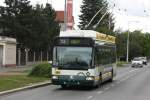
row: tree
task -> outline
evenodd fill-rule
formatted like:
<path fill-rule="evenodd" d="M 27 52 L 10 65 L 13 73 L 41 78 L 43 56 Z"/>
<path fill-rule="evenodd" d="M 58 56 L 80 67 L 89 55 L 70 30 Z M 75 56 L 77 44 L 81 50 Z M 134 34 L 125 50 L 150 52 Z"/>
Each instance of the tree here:
<path fill-rule="evenodd" d="M 82 13 L 79 17 L 81 21 L 80 22 L 79 28 L 81 29 L 85 29 L 85 26 L 88 25 L 88 24 L 95 14 L 103 7 L 105 8 L 96 16 L 96 17 L 92 22 L 90 26 L 86 29 L 93 29 L 93 26 L 98 23 L 98 22 L 104 14 L 104 13 L 108 11 L 108 5 L 107 1 L 103 0 L 83 0 L 83 5 L 81 5 L 81 13 Z M 111 13 L 107 13 L 106 15 L 96 29 L 94 29 L 94 30 L 108 34 L 109 33 L 113 31 L 114 27 L 113 19 L 113 15 Z"/>
<path fill-rule="evenodd" d="M 135 32 L 131 32 L 130 35 L 130 41 L 129 50 L 129 54 L 131 59 L 135 57 L 141 56 L 145 56 L 143 54 L 143 46 L 142 48 L 144 38 L 144 34 L 140 31 L 133 31 Z"/>
<path fill-rule="evenodd" d="M 118 33 L 116 37 L 116 41 L 117 53 L 117 58 L 121 59 L 122 60 L 126 60 L 126 49 L 127 45 L 126 47 L 127 39 L 127 34 L 129 33 L 126 32 L 122 32 L 124 33 Z"/>
<path fill-rule="evenodd" d="M 6 7 L 0 7 L 0 29 L 2 29 L 1 35 L 11 37 L 16 38 L 18 43 L 21 48 L 26 48 L 38 51 L 43 50 L 49 50 L 50 46 L 52 46 L 52 39 L 59 34 L 59 30 L 60 28 L 58 22 L 55 21 L 56 16 L 55 11 L 51 6 L 50 4 L 46 4 L 46 5 L 45 9 L 42 5 L 37 4 L 35 8 L 31 6 L 29 1 L 27 0 L 5 0 Z"/>
<path fill-rule="evenodd" d="M 2 12 L 0 13 L 1 17 L 1 29 L 3 30 L 2 33 L 3 33 L 2 35 L 15 38 L 19 39 L 20 35 L 21 34 L 25 34 L 21 32 L 27 31 L 26 27 L 24 26 L 28 25 L 26 17 L 30 13 L 32 6 L 31 6 L 29 1 L 27 0 L 5 0 L 6 7 L 0 7 L 1 10 L 2 8 Z"/>
<path fill-rule="evenodd" d="M 143 33 L 140 31 L 137 30 L 133 32 L 128 32 L 130 33 L 130 37 L 129 50 L 129 58 L 132 59 L 135 57 L 142 56 L 150 57 L 150 44 L 149 46 L 150 40 L 150 34 L 148 33 Z M 117 54 L 118 58 L 124 58 L 121 60 L 126 60 L 127 40 L 128 31 L 124 32 L 117 34 Z"/>
<path fill-rule="evenodd" d="M 32 10 L 32 14 L 31 12 L 30 18 L 31 20 L 29 25 L 31 25 L 27 28 L 32 32 L 27 35 L 28 39 L 25 39 L 24 43 L 25 43 L 24 45 L 31 49 L 35 51 L 47 50 L 48 49 L 47 42 L 47 37 L 49 37 L 48 35 L 49 33 L 47 31 L 48 23 L 46 19 L 43 14 L 43 8 L 44 10 L 43 6 L 42 6 L 38 4 L 37 4 L 35 8 L 33 9 Z"/>
<path fill-rule="evenodd" d="M 143 44 L 145 45 L 142 45 L 143 49 L 143 55 L 149 57 L 150 59 L 150 33 L 146 33 L 144 36 L 144 39 Z"/>
<path fill-rule="evenodd" d="M 60 29 L 59 22 L 54 19 L 56 19 L 56 15 L 55 11 L 50 4 L 47 3 L 46 6 L 43 11 L 43 15 L 45 16 L 46 20 L 48 23 L 47 22 L 48 26 L 47 29 L 47 33 L 50 33 L 48 34 L 49 36 L 48 41 L 50 42 L 49 45 L 53 45 L 53 39 L 57 36 L 59 35 Z"/>
<path fill-rule="evenodd" d="M 55 22 L 56 16 L 56 14 L 54 8 L 53 10 L 50 4 L 46 4 L 46 6 L 44 9 L 42 5 L 37 4 L 32 14 L 33 14 L 31 20 L 32 18 L 32 28 L 31 26 L 32 32 L 32 36 L 30 40 L 31 40 L 32 44 L 29 44 L 32 49 L 37 50 L 46 50 L 51 49 L 49 48 L 53 45 L 53 41 L 54 37 L 58 36 L 59 34 L 60 29 L 59 24 L 56 20 Z"/>

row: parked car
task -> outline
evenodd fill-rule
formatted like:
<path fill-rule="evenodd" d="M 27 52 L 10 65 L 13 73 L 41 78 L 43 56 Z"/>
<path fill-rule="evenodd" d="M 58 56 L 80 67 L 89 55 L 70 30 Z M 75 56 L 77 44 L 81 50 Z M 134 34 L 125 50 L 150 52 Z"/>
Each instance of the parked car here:
<path fill-rule="evenodd" d="M 147 65 L 147 58 L 145 57 L 140 57 L 138 58 L 142 60 L 144 65 Z"/>
<path fill-rule="evenodd" d="M 143 60 L 139 58 L 134 58 L 132 61 L 131 66 L 134 67 L 143 67 Z"/>

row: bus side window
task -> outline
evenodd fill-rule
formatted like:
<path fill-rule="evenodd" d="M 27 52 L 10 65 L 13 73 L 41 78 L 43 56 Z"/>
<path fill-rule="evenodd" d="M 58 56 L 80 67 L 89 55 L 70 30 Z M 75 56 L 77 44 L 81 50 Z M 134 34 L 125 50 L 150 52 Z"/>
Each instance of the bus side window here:
<path fill-rule="evenodd" d="M 99 48 L 95 48 L 95 64 L 96 66 L 100 66 L 101 64 L 101 52 Z"/>
<path fill-rule="evenodd" d="M 101 59 L 101 64 L 104 65 L 105 65 L 107 59 L 106 54 L 106 52 L 105 48 L 102 48 L 100 54 L 101 58 L 100 61 Z"/>
<path fill-rule="evenodd" d="M 91 68 L 94 68 L 96 65 L 96 59 L 95 55 L 96 51 L 95 53 L 95 48 L 93 48 L 92 54 L 93 52 L 92 57 L 91 64 Z"/>
<path fill-rule="evenodd" d="M 103 52 L 101 48 L 98 48 L 97 54 L 98 58 L 97 56 L 98 63 L 99 65 L 103 65 Z"/>

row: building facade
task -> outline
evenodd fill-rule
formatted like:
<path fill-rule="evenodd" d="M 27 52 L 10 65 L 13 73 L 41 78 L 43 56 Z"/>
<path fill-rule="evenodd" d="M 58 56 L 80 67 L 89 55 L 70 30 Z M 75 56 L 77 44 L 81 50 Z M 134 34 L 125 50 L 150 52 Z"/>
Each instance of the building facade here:
<path fill-rule="evenodd" d="M 15 67 L 16 65 L 16 39 L 12 38 L 4 37 L 5 36 L 0 36 L 0 67 Z"/>

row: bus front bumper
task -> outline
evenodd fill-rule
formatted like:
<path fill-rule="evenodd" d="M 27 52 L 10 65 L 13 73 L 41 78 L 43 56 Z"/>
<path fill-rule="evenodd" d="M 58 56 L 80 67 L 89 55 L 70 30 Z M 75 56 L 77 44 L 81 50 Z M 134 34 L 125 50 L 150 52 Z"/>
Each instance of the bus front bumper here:
<path fill-rule="evenodd" d="M 67 75 L 69 76 L 65 75 L 67 76 L 63 75 L 65 76 L 57 76 L 57 79 L 55 78 L 56 79 L 52 78 L 52 84 L 57 85 L 62 85 L 77 86 L 91 86 L 95 85 L 95 80 L 94 79 L 92 80 L 87 80 L 87 77 L 85 76 L 71 76 Z"/>

